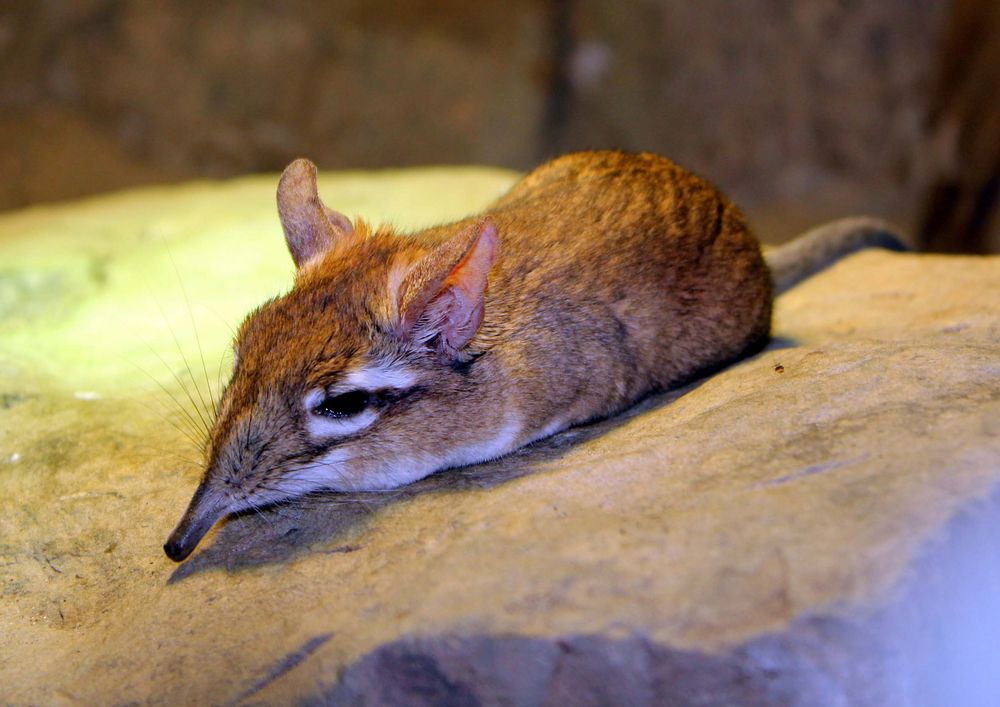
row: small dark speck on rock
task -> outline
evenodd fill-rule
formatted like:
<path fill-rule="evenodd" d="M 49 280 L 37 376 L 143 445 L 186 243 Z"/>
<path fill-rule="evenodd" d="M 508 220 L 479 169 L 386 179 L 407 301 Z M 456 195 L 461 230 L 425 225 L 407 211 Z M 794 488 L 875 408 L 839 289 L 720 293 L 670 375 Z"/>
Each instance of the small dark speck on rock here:
<path fill-rule="evenodd" d="M 362 549 L 363 546 L 355 545 L 345 545 L 323 551 L 324 554 L 329 554 L 350 553 Z"/>
<path fill-rule="evenodd" d="M 779 374 L 784 372 L 784 366 L 780 364 L 779 364 L 774 367 L 774 371 Z"/>

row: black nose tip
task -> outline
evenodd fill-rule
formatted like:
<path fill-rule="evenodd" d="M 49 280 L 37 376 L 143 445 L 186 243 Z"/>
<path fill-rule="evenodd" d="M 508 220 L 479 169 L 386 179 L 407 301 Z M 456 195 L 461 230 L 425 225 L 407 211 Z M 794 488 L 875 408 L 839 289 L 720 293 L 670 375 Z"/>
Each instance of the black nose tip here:
<path fill-rule="evenodd" d="M 180 562 L 188 556 L 193 548 L 185 547 L 181 542 L 173 540 L 169 540 L 163 547 L 165 554 L 172 560 L 176 562 Z"/>
<path fill-rule="evenodd" d="M 194 494 L 186 511 L 177 526 L 170 535 L 163 547 L 165 553 L 173 561 L 180 562 L 189 556 L 216 522 L 225 515 L 226 507 L 220 500 L 210 498 L 207 491 L 207 482 L 203 480 Z"/>

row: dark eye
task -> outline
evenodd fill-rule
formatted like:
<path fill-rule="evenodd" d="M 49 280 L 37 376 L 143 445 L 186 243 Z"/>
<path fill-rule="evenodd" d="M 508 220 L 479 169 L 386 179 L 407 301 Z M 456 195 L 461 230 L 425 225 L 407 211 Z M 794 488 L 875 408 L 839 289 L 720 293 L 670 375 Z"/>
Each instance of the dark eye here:
<path fill-rule="evenodd" d="M 354 390 L 336 395 L 326 396 L 320 404 L 313 408 L 312 413 L 333 418 L 342 418 L 356 415 L 364 411 L 370 405 L 371 397 L 367 391 L 359 390 Z"/>

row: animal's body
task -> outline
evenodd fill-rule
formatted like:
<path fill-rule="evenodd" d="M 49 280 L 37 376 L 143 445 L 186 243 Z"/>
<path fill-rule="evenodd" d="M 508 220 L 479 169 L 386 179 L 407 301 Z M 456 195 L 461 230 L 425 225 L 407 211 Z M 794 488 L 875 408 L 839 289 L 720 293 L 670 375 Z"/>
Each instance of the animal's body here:
<path fill-rule="evenodd" d="M 713 186 L 660 156 L 605 151 L 570 154 L 535 169 L 481 215 L 408 235 L 350 220 L 319 202 L 314 165 L 302 159 L 288 166 L 279 185 L 278 202 L 287 242 L 298 270 L 294 288 L 248 315 L 235 341 L 236 363 L 211 436 L 205 475 L 186 514 L 164 548 L 175 561 L 184 558 L 222 515 L 319 490 L 351 491 L 395 488 L 442 469 L 494 458 L 573 425 L 615 413 L 654 391 L 670 388 L 765 345 L 769 335 L 773 284 L 759 245 L 738 209 Z M 868 221 L 839 229 L 847 251 L 869 243 L 859 232 L 886 233 L 882 225 Z M 782 272 L 804 268 L 799 255 Z M 811 238 L 829 242 L 830 232 Z"/>

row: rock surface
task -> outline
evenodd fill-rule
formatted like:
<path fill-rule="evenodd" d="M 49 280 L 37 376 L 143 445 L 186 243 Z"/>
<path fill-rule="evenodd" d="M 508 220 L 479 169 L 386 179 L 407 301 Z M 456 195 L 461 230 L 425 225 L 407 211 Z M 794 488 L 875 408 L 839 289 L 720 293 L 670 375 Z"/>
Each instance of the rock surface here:
<path fill-rule="evenodd" d="M 402 491 L 353 497 L 328 496 L 226 522 L 181 566 L 169 562 L 159 549 L 197 483 L 196 409 L 224 375 L 228 331 L 252 305 L 290 285 L 291 267 L 273 211 L 274 176 L 139 192 L 17 213 L 0 219 L 0 700 L 10 704 L 232 703 L 585 704 L 767 704 L 800 705 L 995 704 L 1000 688 L 994 650 L 1000 628 L 1000 262 L 997 258 L 951 258 L 869 252 L 851 257 L 778 300 L 775 341 L 768 350 L 696 384 L 647 401 L 624 416 L 561 434 L 495 463 L 441 473 Z M 488 201 L 510 184 L 511 173 L 472 169 L 329 175 L 322 183 L 326 201 L 349 213 L 413 225 L 451 218 Z"/>

